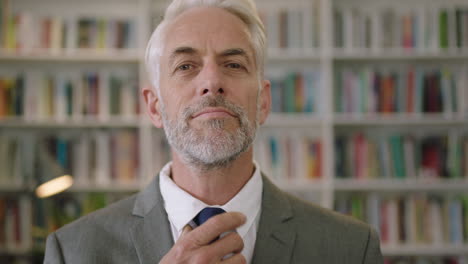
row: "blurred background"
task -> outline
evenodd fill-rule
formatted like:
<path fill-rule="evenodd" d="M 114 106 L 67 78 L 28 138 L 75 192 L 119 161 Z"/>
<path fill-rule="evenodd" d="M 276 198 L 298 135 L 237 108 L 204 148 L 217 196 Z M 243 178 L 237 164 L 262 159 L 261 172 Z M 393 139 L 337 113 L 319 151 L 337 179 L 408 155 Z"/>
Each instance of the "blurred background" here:
<path fill-rule="evenodd" d="M 269 46 L 265 77 L 272 82 L 272 113 L 255 140 L 255 158 L 269 177 L 282 188 L 302 198 L 370 223 L 379 231 L 386 264 L 468 264 L 468 0 L 430 0 L 257 0 L 258 9 L 267 31 Z M 0 0 L 0 263 L 42 263 L 46 238 L 49 233 L 77 218 L 136 192 L 148 183 L 169 159 L 169 150 L 162 131 L 153 127 L 146 116 L 139 90 L 148 80 L 144 67 L 144 49 L 151 32 L 161 19 L 168 0 Z"/>

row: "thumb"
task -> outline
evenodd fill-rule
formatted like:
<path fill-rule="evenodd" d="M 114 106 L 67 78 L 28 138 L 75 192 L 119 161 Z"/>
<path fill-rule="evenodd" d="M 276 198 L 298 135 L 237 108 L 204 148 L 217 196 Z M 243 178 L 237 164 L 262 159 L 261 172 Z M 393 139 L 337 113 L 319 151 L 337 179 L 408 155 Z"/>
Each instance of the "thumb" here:
<path fill-rule="evenodd" d="M 193 229 L 188 223 L 187 226 L 186 224 L 182 230 L 180 237 L 181 238 L 188 234 L 189 232 L 193 230 Z"/>

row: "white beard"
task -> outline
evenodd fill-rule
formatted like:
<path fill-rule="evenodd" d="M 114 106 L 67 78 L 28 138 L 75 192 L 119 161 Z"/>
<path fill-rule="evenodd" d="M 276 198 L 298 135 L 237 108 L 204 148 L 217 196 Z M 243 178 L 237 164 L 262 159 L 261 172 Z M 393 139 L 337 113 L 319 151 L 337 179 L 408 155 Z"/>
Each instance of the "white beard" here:
<path fill-rule="evenodd" d="M 173 149 L 181 155 L 185 162 L 202 169 L 206 170 L 228 166 L 250 147 L 255 137 L 258 124 L 258 118 L 256 118 L 254 126 L 249 121 L 245 112 L 242 108 L 232 103 L 225 100 L 224 97 L 219 96 L 217 97 L 205 97 L 198 103 L 192 106 L 185 108 L 182 114 L 182 118 L 175 120 L 169 120 L 163 103 L 161 109 L 162 119 L 165 133 L 169 143 Z M 193 114 L 207 107 L 223 107 L 236 115 L 240 127 L 231 132 L 226 129 L 226 119 L 211 119 L 203 123 L 203 130 L 209 129 L 208 133 L 189 126 L 188 122 Z"/>

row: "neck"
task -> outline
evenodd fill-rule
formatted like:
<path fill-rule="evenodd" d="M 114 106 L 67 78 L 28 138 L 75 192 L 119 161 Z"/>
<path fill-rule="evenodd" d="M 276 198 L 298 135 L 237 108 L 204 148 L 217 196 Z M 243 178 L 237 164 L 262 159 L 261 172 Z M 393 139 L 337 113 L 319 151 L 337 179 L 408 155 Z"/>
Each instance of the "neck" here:
<path fill-rule="evenodd" d="M 173 159 L 171 171 L 171 175 L 172 179 L 178 186 L 186 191 L 196 198 L 209 205 L 224 205 L 236 195 L 249 180 L 252 176 L 254 171 L 252 147 L 249 150 L 239 156 L 236 160 L 232 161 L 230 165 L 220 168 L 213 168 L 209 170 L 195 167 L 190 164 L 186 164 L 175 151 L 172 155 Z"/>

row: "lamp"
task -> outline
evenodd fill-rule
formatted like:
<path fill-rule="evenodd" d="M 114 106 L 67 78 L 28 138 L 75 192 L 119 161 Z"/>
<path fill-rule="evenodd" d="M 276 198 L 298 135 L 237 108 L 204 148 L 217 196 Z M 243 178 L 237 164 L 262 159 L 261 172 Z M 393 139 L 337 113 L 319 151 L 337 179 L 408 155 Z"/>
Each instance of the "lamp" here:
<path fill-rule="evenodd" d="M 71 187 L 73 183 L 73 179 L 72 176 L 68 175 L 63 175 L 61 176 L 60 176 L 43 183 L 37 187 L 35 192 L 37 197 L 42 198 L 46 198 L 64 191 L 70 187 Z"/>
<path fill-rule="evenodd" d="M 60 140 L 54 140 L 50 146 L 47 146 L 45 142 L 41 141 L 38 145 L 38 150 L 37 154 L 38 162 L 38 185 L 35 190 L 36 196 L 40 198 L 46 198 L 64 191 L 73 185 L 73 177 L 65 173 L 65 169 L 67 166 L 68 161 L 66 156 L 67 148 L 67 143 Z M 57 159 L 54 157 L 48 147 L 55 147 L 57 151 L 52 151 L 56 153 Z"/>

